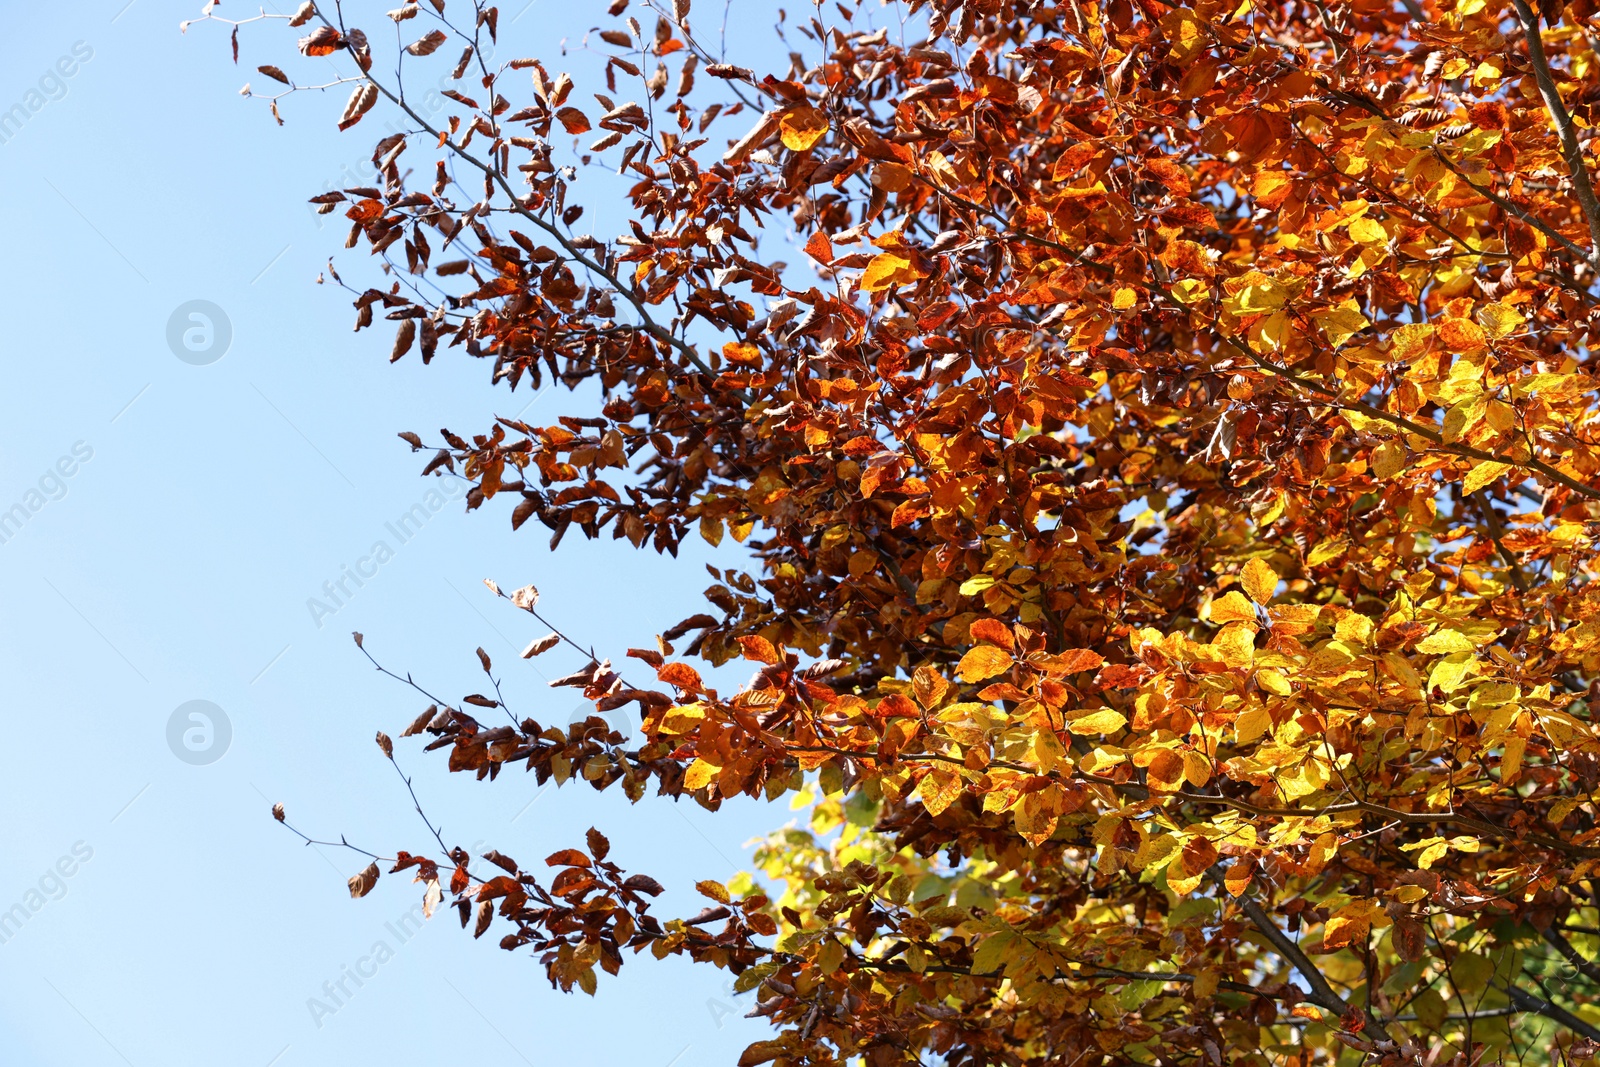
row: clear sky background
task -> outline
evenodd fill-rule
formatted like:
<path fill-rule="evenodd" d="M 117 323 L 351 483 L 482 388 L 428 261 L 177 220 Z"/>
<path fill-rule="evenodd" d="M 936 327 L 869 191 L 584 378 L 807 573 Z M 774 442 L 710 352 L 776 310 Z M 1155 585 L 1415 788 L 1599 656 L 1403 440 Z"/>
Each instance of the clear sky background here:
<path fill-rule="evenodd" d="M 39 905 L 0 946 L 0 1060 L 9 1065 L 294 1067 L 412 1059 L 517 1063 L 726 1064 L 767 1029 L 725 990 L 725 973 L 639 958 L 591 997 L 553 992 L 534 958 L 473 941 L 447 910 L 403 944 L 388 928 L 420 900 L 420 887 L 386 875 L 367 899 L 350 901 L 344 880 L 364 865 L 353 853 L 303 847 L 268 815 L 280 800 L 301 828 L 384 852 L 424 849 L 427 834 L 372 739 L 379 728 L 396 735 L 424 704 L 368 667 L 348 636 L 359 629 L 381 661 L 455 700 L 482 687 L 473 647 L 489 651 L 519 714 L 562 720 L 577 701 L 543 680 L 581 665 L 562 650 L 526 664 L 515 653 L 543 629 L 481 586 L 538 584 L 550 618 L 615 657 L 701 607 L 709 549 L 694 543 L 678 561 L 572 533 L 553 558 L 541 525 L 510 531 L 508 503 L 469 515 L 454 502 L 403 546 L 385 529 L 430 488 L 397 430 L 477 432 L 528 401 L 488 387 L 487 364 L 446 352 L 424 369 L 415 354 L 390 368 L 388 331 L 355 333 L 347 294 L 313 282 L 330 254 L 352 284 L 376 278 L 365 252 L 344 252 L 342 219 L 314 217 L 304 201 L 367 157 L 384 109 L 343 136 L 333 126 L 345 95 L 290 98 L 283 128 L 237 92 L 263 62 L 304 70 L 281 23 L 246 27 L 236 68 L 220 25 L 177 30 L 201 0 L 77 0 L 10 6 L 0 48 L 0 112 L 43 87 L 44 103 L 0 147 L 6 388 L 0 392 L 0 506 L 41 504 L 0 548 L 0 670 L 8 682 L 7 741 L 0 755 L 0 910 Z M 749 839 L 792 818 L 786 805 L 733 804 L 721 813 L 570 788 L 543 793 L 517 770 L 488 785 L 450 774 L 412 738 L 396 753 L 451 843 L 503 850 L 530 865 L 597 825 L 611 836 L 614 859 L 669 886 L 658 913 L 693 913 L 695 878 L 726 878 L 747 861 Z M 560 46 L 603 20 L 604 0 L 514 0 L 502 6 L 500 56 L 538 55 L 558 71 Z M 173 310 L 199 298 L 224 309 L 233 337 L 220 361 L 196 366 L 176 358 L 165 337 Z M 226 755 L 207 766 L 182 762 L 168 746 L 168 719 L 190 700 L 215 702 L 232 726 Z M 395 556 L 319 629 L 305 603 L 382 539 Z M 767 0 L 736 0 L 729 51 L 782 58 Z M 332 1015 L 314 1021 L 307 1004 L 383 941 L 393 954 Z M 624 230 L 617 184 L 588 171 L 578 182 L 598 235 Z M 552 391 L 525 416 L 546 423 L 582 403 Z M 256 9 L 229 0 L 218 12 L 243 16 Z"/>

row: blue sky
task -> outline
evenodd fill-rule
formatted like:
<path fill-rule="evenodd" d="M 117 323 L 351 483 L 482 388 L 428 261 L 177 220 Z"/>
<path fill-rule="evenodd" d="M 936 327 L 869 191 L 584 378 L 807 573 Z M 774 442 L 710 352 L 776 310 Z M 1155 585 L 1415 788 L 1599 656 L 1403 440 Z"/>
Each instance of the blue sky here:
<path fill-rule="evenodd" d="M 0 145 L 0 186 L 7 192 L 5 390 L 0 391 L 0 514 L 20 503 L 27 518 L 0 531 L 0 669 L 11 682 L 9 740 L 0 759 L 0 913 L 20 903 L 29 915 L 0 945 L 0 1055 L 8 1065 L 293 1067 L 399 1057 L 485 1057 L 502 1064 L 586 1061 L 661 1067 L 728 1063 L 766 1028 L 740 1018 L 720 972 L 643 958 L 590 998 L 552 992 L 532 958 L 474 942 L 445 911 L 405 940 L 396 934 L 421 888 L 387 876 L 367 899 L 351 902 L 343 882 L 364 864 L 353 854 L 302 847 L 268 816 L 279 800 L 303 829 L 385 852 L 422 849 L 425 833 L 371 739 L 378 728 L 397 735 L 422 703 L 369 668 L 348 637 L 359 629 L 382 662 L 456 698 L 481 687 L 474 647 L 490 652 L 520 713 L 563 718 L 576 701 L 543 682 L 580 664 L 561 650 L 526 664 L 514 652 L 543 629 L 481 586 L 538 584 L 551 620 L 616 655 L 700 608 L 710 550 L 695 544 L 676 561 L 571 534 L 554 560 L 536 523 L 513 535 L 505 507 L 468 515 L 453 501 L 402 544 L 387 528 L 430 489 L 396 431 L 479 430 L 528 402 L 488 387 L 485 364 L 444 354 L 425 370 L 414 354 L 390 368 L 387 333 L 352 333 L 354 313 L 342 291 L 313 283 L 331 253 L 348 281 L 373 279 L 365 254 L 344 251 L 337 216 L 319 221 L 304 201 L 366 155 L 382 110 L 347 135 L 334 130 L 343 97 L 289 99 L 283 129 L 238 92 L 259 63 L 293 64 L 282 25 L 247 27 L 235 68 L 221 26 L 176 29 L 201 0 L 99 0 L 12 7 L 0 46 L 0 113 L 20 102 L 29 115 Z M 532 860 L 578 842 L 591 823 L 611 835 L 614 859 L 669 885 L 659 910 L 698 909 L 691 882 L 735 873 L 751 836 L 791 819 L 787 805 L 734 804 L 718 815 L 571 788 L 544 792 L 515 772 L 488 786 L 450 775 L 412 740 L 396 751 L 450 841 Z M 598 23 L 604 3 L 538 1 L 503 7 L 501 54 L 537 54 L 559 70 L 558 44 Z M 168 749 L 168 725 L 178 707 L 199 699 L 223 709 L 232 737 L 221 760 L 192 766 Z M 225 356 L 205 365 L 178 359 L 166 340 L 174 310 L 197 299 L 221 308 L 232 334 Z M 306 604 L 383 540 L 394 553 L 330 618 L 314 620 Z M 615 182 L 588 172 L 581 179 L 596 234 L 622 231 Z M 772 52 L 771 5 L 736 17 L 729 44 Z M 584 401 L 550 392 L 525 415 L 546 422 Z M 344 978 L 338 1010 L 314 1018 L 308 1003 Z"/>

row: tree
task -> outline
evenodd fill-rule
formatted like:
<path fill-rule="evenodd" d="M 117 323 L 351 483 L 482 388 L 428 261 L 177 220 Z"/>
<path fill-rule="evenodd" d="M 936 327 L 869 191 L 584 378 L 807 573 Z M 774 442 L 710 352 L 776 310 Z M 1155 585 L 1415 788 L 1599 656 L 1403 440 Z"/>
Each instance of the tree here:
<path fill-rule="evenodd" d="M 1595 7 L 1491 0 L 1172 5 L 1155 0 L 904 0 L 885 11 L 847 0 L 779 25 L 789 70 L 747 70 L 713 48 L 718 13 L 615 0 L 603 31 L 605 85 L 583 86 L 535 58 L 490 59 L 499 14 L 481 2 L 431 0 L 382 13 L 304 5 L 288 19 L 303 57 L 335 57 L 350 89 L 342 129 L 382 105 L 396 124 L 372 152 L 380 183 L 315 196 L 375 257 L 383 280 L 354 292 L 358 328 L 394 325 L 393 360 L 451 350 L 489 362 L 492 382 L 513 391 L 598 384 L 598 410 L 545 427 L 503 417 L 472 438 L 445 431 L 424 468 L 470 479 L 469 505 L 527 520 L 675 554 L 684 537 L 740 541 L 751 569 L 716 571 L 709 611 L 556 683 L 582 689 L 597 714 L 570 730 L 511 713 L 497 695 L 435 700 L 404 730 L 481 780 L 509 771 L 715 809 L 738 798 L 799 793 L 811 806 L 811 830 L 776 834 L 756 854 L 761 879 L 700 883 L 707 910 L 664 921 L 648 911 L 659 884 L 617 865 L 601 832 L 544 860 L 487 855 L 504 873 L 478 882 L 446 841 L 383 860 L 508 949 L 536 952 L 556 987 L 589 991 L 631 956 L 680 954 L 734 972 L 775 1029 L 741 1064 L 1591 1063 L 1600 1044 L 1600 807 L 1597 387 L 1592 370 L 1600 244 L 1590 130 L 1600 118 Z M 629 177 L 630 230 L 610 240 L 577 234 L 574 166 L 609 167 Z M 733 694 L 711 688 L 693 664 L 745 659 L 758 674 Z M 631 748 L 601 715 L 631 703 L 645 725 Z M 279 98 L 317 85 L 263 64 Z M 423 70 L 452 88 L 424 97 L 402 87 Z M 350 884 L 362 896 L 379 878 L 378 858 Z M 569 639 L 556 627 L 527 656 Z M 506 598 L 536 615 L 536 592 Z"/>

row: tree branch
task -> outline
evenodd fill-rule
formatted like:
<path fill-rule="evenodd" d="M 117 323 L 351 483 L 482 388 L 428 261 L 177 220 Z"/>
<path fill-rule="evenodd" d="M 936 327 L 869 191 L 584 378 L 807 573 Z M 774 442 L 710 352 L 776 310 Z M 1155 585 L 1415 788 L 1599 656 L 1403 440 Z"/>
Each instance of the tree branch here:
<path fill-rule="evenodd" d="M 1512 0 L 1526 33 L 1529 56 L 1540 92 L 1560 140 L 1575 194 L 1588 225 L 1591 238 L 1591 252 L 1587 258 L 1591 265 L 1600 267 L 1600 217 L 1600 204 L 1597 200 L 1576 134 L 1573 122 L 1556 85 L 1543 47 L 1538 17 L 1525 0 Z"/>
<path fill-rule="evenodd" d="M 1397 1044 L 1377 1018 L 1369 1011 L 1364 1011 L 1349 1004 L 1334 990 L 1320 971 L 1294 940 L 1283 931 L 1254 897 L 1247 893 L 1235 899 L 1236 904 L 1277 951 L 1300 973 L 1310 990 L 1310 1000 L 1344 1019 L 1354 1013 L 1365 1019 L 1362 1031 L 1371 1041 L 1388 1044 Z M 1213 881 L 1225 888 L 1225 874 L 1214 865 L 1208 873 Z"/>
<path fill-rule="evenodd" d="M 1592 1026 L 1565 1009 L 1546 999 L 1533 994 L 1513 985 L 1508 984 L 1504 989 L 1514 1005 L 1524 1010 L 1544 1016 L 1592 1040 L 1600 1041 L 1600 1030 Z"/>
<path fill-rule="evenodd" d="M 1540 932 L 1544 939 L 1550 944 L 1578 970 L 1589 978 L 1600 981 L 1600 965 L 1584 957 L 1553 925 Z"/>

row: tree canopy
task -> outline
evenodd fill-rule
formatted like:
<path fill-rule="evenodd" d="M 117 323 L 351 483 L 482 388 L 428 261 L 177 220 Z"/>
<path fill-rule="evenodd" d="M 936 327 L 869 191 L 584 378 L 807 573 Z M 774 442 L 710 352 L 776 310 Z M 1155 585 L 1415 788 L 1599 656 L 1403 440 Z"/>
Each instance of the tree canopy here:
<path fill-rule="evenodd" d="M 1592 175 L 1600 80 L 1595 5 L 1491 1 L 915 0 L 735 12 L 775 19 L 789 68 L 765 71 L 722 49 L 723 4 L 614 0 L 586 45 L 600 56 L 581 85 L 548 55 L 502 56 L 498 11 L 479 0 L 428 0 L 394 8 L 336 2 L 222 24 L 282 53 L 246 90 L 279 116 L 297 90 L 349 84 L 341 129 L 387 114 L 370 184 L 316 195 L 370 262 L 346 269 L 360 328 L 393 330 L 392 359 L 473 358 L 518 398 L 553 384 L 598 398 L 590 415 L 404 436 L 435 471 L 471 480 L 468 504 L 560 541 L 574 531 L 676 556 L 684 538 L 739 541 L 744 553 L 665 634 L 568 634 L 557 624 L 525 656 L 569 640 L 593 659 L 570 678 L 596 712 L 574 726 L 507 709 L 498 692 L 434 700 L 402 732 L 482 781 L 510 774 L 708 808 L 795 793 L 810 820 L 765 841 L 749 877 L 700 883 L 700 915 L 654 915 L 655 879 L 629 870 L 598 829 L 548 858 L 488 853 L 500 874 L 479 880 L 465 851 L 441 838 L 380 860 L 504 949 L 534 953 L 557 988 L 590 992 L 634 957 L 680 955 L 733 972 L 773 1030 L 740 1064 L 1582 1064 L 1600 1050 L 1600 807 L 1597 379 L 1593 370 L 1600 216 Z M 593 235 L 580 228 L 585 167 L 627 178 L 626 231 Z M 755 676 L 721 692 L 697 669 L 744 659 Z M 643 736 L 625 739 L 603 715 L 633 705 Z M 377 857 L 350 887 L 363 896 L 381 874 Z M 502 595 L 539 615 L 532 588 Z"/>

